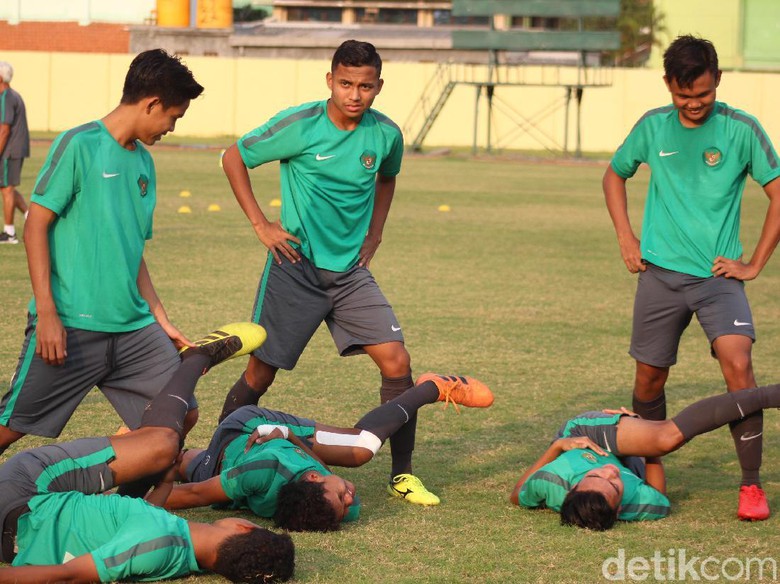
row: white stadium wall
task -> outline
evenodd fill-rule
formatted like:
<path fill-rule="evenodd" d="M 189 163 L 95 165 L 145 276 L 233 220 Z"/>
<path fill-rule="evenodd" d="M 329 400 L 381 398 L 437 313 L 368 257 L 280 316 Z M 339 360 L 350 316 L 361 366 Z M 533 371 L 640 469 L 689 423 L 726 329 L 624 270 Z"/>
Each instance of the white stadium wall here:
<path fill-rule="evenodd" d="M 193 56 L 184 59 L 206 89 L 204 96 L 194 101 L 187 115 L 178 125 L 176 134 L 196 137 L 237 136 L 258 125 L 283 108 L 303 102 L 328 97 L 325 79 L 329 61 L 237 59 Z M 105 114 L 119 101 L 124 76 L 132 55 L 120 55 L 5 51 L 0 56 L 14 65 L 15 75 L 12 85 L 25 99 L 32 131 L 61 131 Z M 644 111 L 670 102 L 659 69 L 621 69 L 614 71 L 612 86 L 585 89 L 582 105 L 582 147 L 584 152 L 608 152 L 614 150 Z M 780 144 L 780 113 L 770 99 L 780 91 L 780 76 L 772 73 L 744 73 L 726 71 L 719 90 L 719 98 L 758 117 L 772 138 Z M 383 74 L 386 85 L 374 105 L 403 127 L 409 114 L 417 108 L 422 89 L 435 72 L 435 64 L 387 62 Z M 474 86 L 457 86 L 425 142 L 424 147 L 470 147 L 473 141 Z M 552 103 L 563 99 L 563 88 L 513 87 L 496 89 L 496 95 L 524 118 L 533 118 Z M 497 113 L 494 117 L 494 138 L 501 148 L 540 150 L 540 143 L 521 131 L 506 117 Z M 537 132 L 543 132 L 562 144 L 565 125 L 564 108 L 559 108 L 537 121 Z M 569 148 L 573 150 L 575 135 L 573 104 L 570 110 Z M 485 120 L 480 119 L 479 145 L 484 143 Z M 484 101 L 479 110 L 484 118 Z"/>

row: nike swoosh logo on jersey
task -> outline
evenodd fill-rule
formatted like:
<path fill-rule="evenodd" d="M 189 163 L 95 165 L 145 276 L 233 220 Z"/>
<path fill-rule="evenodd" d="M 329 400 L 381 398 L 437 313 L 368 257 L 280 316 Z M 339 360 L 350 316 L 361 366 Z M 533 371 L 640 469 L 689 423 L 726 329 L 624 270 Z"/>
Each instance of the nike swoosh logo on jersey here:
<path fill-rule="evenodd" d="M 665 157 L 674 155 L 679 153 L 679 151 L 667 152 L 666 152 L 662 150 L 658 152 L 660 157 Z"/>
<path fill-rule="evenodd" d="M 748 322 L 742 322 L 735 319 L 733 323 L 734 326 L 748 326 L 752 323 Z"/>
<path fill-rule="evenodd" d="M 747 433 L 741 435 L 740 438 L 741 441 L 747 441 L 752 440 L 761 436 L 763 432 L 760 432 L 760 433 L 752 435 L 747 435 Z"/>
<path fill-rule="evenodd" d="M 334 155 L 324 156 L 318 153 L 317 155 L 316 153 L 315 159 L 318 161 L 322 161 L 330 159 L 336 156 Z"/>
<path fill-rule="evenodd" d="M 104 171 L 103 172 L 102 174 L 103 178 L 112 178 L 118 176 L 119 176 L 120 173 L 108 173 Z"/>
<path fill-rule="evenodd" d="M 391 325 L 391 330 L 394 332 L 400 331 L 401 329 L 401 327 L 397 327 L 393 325 Z"/>

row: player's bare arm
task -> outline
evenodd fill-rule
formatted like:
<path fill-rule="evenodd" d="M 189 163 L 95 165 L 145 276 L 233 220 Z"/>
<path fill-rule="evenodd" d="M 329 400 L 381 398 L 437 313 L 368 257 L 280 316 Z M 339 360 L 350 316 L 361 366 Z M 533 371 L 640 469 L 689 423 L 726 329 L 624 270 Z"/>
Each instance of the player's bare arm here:
<path fill-rule="evenodd" d="M 575 449 L 587 449 L 592 450 L 600 455 L 605 456 L 606 452 L 589 438 L 582 436 L 578 437 L 570 437 L 560 438 L 554 441 L 542 455 L 525 471 L 516 484 L 510 496 L 510 502 L 519 506 L 519 494 L 526 481 L 538 470 L 547 464 L 553 461 L 564 452 Z"/>
<path fill-rule="evenodd" d="M 733 260 L 719 256 L 714 260 L 712 271 L 714 275 L 746 281 L 756 278 L 768 261 L 780 240 L 780 179 L 776 178 L 765 185 L 764 190 L 769 200 L 769 204 L 760 237 L 753 254 L 749 262 L 744 262 L 740 259 Z"/>
<path fill-rule="evenodd" d="M 35 299 L 37 315 L 36 334 L 36 353 L 49 365 L 63 365 L 67 356 L 67 342 L 65 329 L 58 314 L 51 288 L 51 263 L 49 251 L 48 229 L 57 216 L 54 212 L 38 204 L 32 204 L 25 226 L 25 245 L 33 293 Z"/>
<path fill-rule="evenodd" d="M 301 260 L 297 250 L 291 246 L 289 242 L 300 243 L 299 239 L 286 231 L 282 226 L 280 221 L 270 222 L 260 208 L 255 197 L 247 168 L 242 159 L 237 145 L 233 144 L 227 149 L 222 157 L 223 169 L 236 199 L 255 230 L 256 235 L 272 254 L 276 263 L 281 263 L 280 254 L 294 263 Z"/>
<path fill-rule="evenodd" d="M 4 151 L 5 147 L 10 136 L 10 124 L 0 124 L 0 154 Z"/>
<path fill-rule="evenodd" d="M 615 173 L 610 164 L 604 175 L 602 184 L 607 208 L 614 226 L 623 260 L 629 272 L 634 273 L 646 270 L 646 266 L 642 263 L 640 241 L 634 233 L 629 220 L 627 199 L 626 180 Z"/>
<path fill-rule="evenodd" d="M 205 481 L 175 485 L 172 490 L 165 503 L 165 508 L 170 510 L 177 509 L 185 509 L 205 506 L 222 503 L 227 503 L 231 501 L 222 487 L 220 476 L 215 476 Z"/>
<path fill-rule="evenodd" d="M 664 468 L 662 460 L 660 457 L 647 457 L 645 460 L 645 482 L 649 485 L 657 490 L 662 494 L 666 494 L 666 480 Z"/>
<path fill-rule="evenodd" d="M 147 302 L 150 308 L 151 313 L 178 350 L 186 346 L 193 347 L 195 346 L 177 327 L 170 322 L 166 311 L 156 292 L 144 259 L 142 258 L 137 279 L 137 283 L 140 294 Z"/>
<path fill-rule="evenodd" d="M 384 226 L 393 200 L 396 183 L 396 177 L 390 177 L 377 175 L 374 205 L 372 216 L 367 234 L 359 254 L 359 265 L 362 267 L 368 267 L 381 242 Z"/>
<path fill-rule="evenodd" d="M 38 584 L 45 582 L 90 583 L 100 581 L 100 577 L 91 554 L 85 554 L 60 565 L 42 566 L 27 566 L 0 568 L 0 584 Z"/>

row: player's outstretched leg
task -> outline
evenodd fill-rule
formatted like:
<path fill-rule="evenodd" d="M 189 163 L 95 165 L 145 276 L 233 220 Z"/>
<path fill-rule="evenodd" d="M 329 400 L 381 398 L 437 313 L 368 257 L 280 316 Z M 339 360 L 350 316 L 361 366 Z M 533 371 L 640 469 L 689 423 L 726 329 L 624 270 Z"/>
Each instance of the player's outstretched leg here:
<path fill-rule="evenodd" d="M 458 404 L 470 407 L 488 407 L 493 404 L 494 398 L 492 392 L 485 384 L 473 378 L 465 376 L 448 376 L 429 373 L 425 373 L 416 380 L 415 389 L 409 391 L 385 405 L 392 404 L 402 405 L 404 398 L 411 399 L 418 395 L 430 403 L 437 401 L 445 401 L 445 406 L 451 402 L 459 413 Z M 438 505 L 440 501 L 439 497 L 429 491 L 416 476 L 409 474 L 400 474 L 393 477 L 387 488 L 390 494 L 412 503 L 428 506 Z M 362 419 L 356 427 L 365 427 L 365 423 Z"/>

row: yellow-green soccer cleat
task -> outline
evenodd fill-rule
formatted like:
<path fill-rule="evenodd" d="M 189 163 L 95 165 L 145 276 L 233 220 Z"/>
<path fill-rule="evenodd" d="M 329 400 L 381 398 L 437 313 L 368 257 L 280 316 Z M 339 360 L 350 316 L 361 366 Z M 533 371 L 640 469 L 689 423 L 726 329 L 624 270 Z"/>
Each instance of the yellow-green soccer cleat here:
<path fill-rule="evenodd" d="M 392 478 L 391 482 L 387 487 L 388 492 L 392 495 L 414 504 L 429 506 L 439 505 L 440 501 L 439 497 L 427 490 L 420 480 L 420 479 L 410 474 L 399 474 Z"/>
<path fill-rule="evenodd" d="M 184 359 L 188 351 L 195 351 L 199 353 L 208 355 L 210 359 L 209 369 L 214 366 L 225 361 L 248 354 L 260 347 L 266 339 L 266 331 L 262 326 L 252 323 L 233 323 L 225 325 L 194 342 L 197 348 L 184 348 L 181 353 Z"/>

